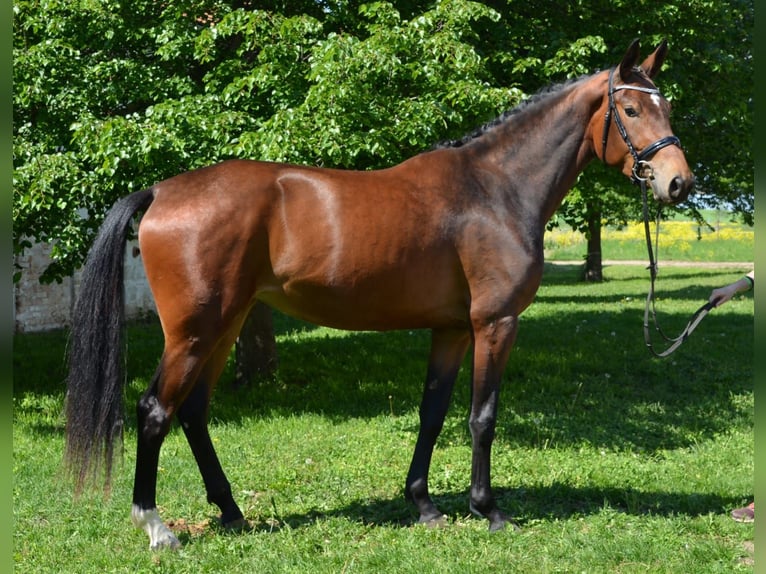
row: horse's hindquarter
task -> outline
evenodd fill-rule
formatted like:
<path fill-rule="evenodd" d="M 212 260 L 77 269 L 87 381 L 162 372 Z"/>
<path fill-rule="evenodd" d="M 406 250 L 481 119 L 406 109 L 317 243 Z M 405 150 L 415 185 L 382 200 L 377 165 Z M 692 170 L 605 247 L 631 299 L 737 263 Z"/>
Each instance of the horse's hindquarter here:
<path fill-rule="evenodd" d="M 245 312 L 251 303 L 256 279 L 256 270 L 267 263 L 267 257 L 258 248 L 260 243 L 266 244 L 266 234 L 261 219 L 268 210 L 268 197 L 263 191 L 262 180 L 267 179 L 274 168 L 272 164 L 244 161 L 230 161 L 178 175 L 155 185 L 155 200 L 141 219 L 138 236 L 146 275 L 156 303 L 158 313 L 165 326 L 172 329 L 169 321 L 179 324 L 197 321 L 229 323 Z"/>

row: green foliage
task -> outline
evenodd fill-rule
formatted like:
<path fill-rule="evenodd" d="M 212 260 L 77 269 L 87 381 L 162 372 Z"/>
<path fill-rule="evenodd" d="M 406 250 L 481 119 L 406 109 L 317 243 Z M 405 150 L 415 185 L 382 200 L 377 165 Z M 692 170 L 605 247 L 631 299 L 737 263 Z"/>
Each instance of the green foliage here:
<path fill-rule="evenodd" d="M 466 129 L 480 117 L 490 116 L 509 99 L 507 90 L 489 88 L 480 57 L 464 39 L 474 36 L 468 23 L 483 17 L 497 19 L 497 14 L 483 7 L 459 1 L 438 3 L 436 8 L 410 21 L 402 21 L 389 4 L 375 4 L 362 8 L 367 36 L 362 38 L 340 33 L 331 33 L 317 43 L 308 59 L 307 79 L 311 83 L 300 105 L 282 107 L 255 132 L 243 134 L 239 146 L 232 150 L 238 155 L 291 162 L 307 162 L 319 165 L 359 169 L 384 167 L 401 161 L 427 147 L 456 125 Z M 464 120 L 465 113 L 470 113 L 470 123 Z"/>
<path fill-rule="evenodd" d="M 161 330 L 155 322 L 128 328 L 128 416 L 124 463 L 118 466 L 110 499 L 97 494 L 74 501 L 67 481 L 61 480 L 63 424 L 65 332 L 14 337 L 13 442 L 14 572 L 336 572 L 597 572 L 706 573 L 752 571 L 744 543 L 753 540 L 753 526 L 735 523 L 727 513 L 753 499 L 753 296 L 746 292 L 708 315 L 687 342 L 667 360 L 654 360 L 645 348 L 640 328 L 649 274 L 643 266 L 609 266 L 603 284 L 579 284 L 577 267 L 548 266 L 535 304 L 527 310 L 504 377 L 492 461 L 493 486 L 501 506 L 519 520 L 522 531 L 490 534 L 485 521 L 471 517 L 467 507 L 470 475 L 470 434 L 466 425 L 470 393 L 468 360 L 461 370 L 445 425 L 435 450 L 429 482 L 436 501 L 449 517 L 446 528 L 430 529 L 411 523 L 417 517 L 402 497 L 402 488 L 416 437 L 429 340 L 427 332 L 350 333 L 315 327 L 278 315 L 275 320 L 281 362 L 275 380 L 231 391 L 233 368 L 224 375 L 211 407 L 211 435 L 238 502 L 254 530 L 231 534 L 218 526 L 184 435 L 175 424 L 161 452 L 158 489 L 159 508 L 185 544 L 179 552 L 149 552 L 145 534 L 132 527 L 129 516 L 135 452 L 135 422 L 132 406 L 149 383 L 162 350 Z M 658 311 L 663 328 L 675 335 L 711 290 L 741 277 L 742 269 L 667 268 L 658 280 Z"/>
<path fill-rule="evenodd" d="M 733 206 L 751 220 L 753 191 L 750 141 L 752 130 L 752 1 L 661 3 L 643 2 L 638 10 L 602 0 L 484 3 L 463 0 L 370 2 L 259 1 L 196 0 L 173 2 L 97 0 L 17 0 L 14 4 L 14 250 L 20 253 L 34 240 L 53 241 L 55 261 L 43 279 L 59 279 L 79 266 L 106 209 L 119 197 L 178 173 L 235 156 L 358 169 L 386 167 L 430 147 L 436 141 L 460 136 L 548 84 L 615 64 L 632 38 L 641 37 L 645 52 L 664 35 L 670 36 L 671 53 L 659 83 L 675 106 L 674 126 L 695 168 L 705 199 Z M 635 215 L 639 200 L 621 176 L 597 168 L 586 171 L 559 215 L 579 228 L 594 210 L 618 222 Z"/>

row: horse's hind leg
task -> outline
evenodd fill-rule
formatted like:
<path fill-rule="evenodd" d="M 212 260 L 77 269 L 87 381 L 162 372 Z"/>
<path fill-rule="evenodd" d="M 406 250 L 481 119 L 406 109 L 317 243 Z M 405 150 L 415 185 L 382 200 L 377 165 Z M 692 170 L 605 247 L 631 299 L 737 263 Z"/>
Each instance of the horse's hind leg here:
<path fill-rule="evenodd" d="M 208 502 L 216 505 L 221 509 L 221 525 L 230 528 L 239 528 L 247 525 L 242 513 L 233 498 L 230 484 L 221 466 L 208 431 L 208 408 L 212 389 L 222 370 L 231 347 L 231 342 L 227 340 L 220 346 L 203 371 L 197 384 L 178 412 L 178 417 L 202 476 L 206 490 Z"/>
<path fill-rule="evenodd" d="M 442 520 L 443 516 L 430 497 L 428 487 L 428 476 L 434 445 L 442 429 L 455 381 L 463 359 L 471 340 L 469 331 L 442 331 L 433 330 L 431 348 L 423 398 L 420 407 L 420 428 L 405 487 L 405 497 L 415 505 L 420 515 L 419 522 L 436 524 Z"/>
<path fill-rule="evenodd" d="M 164 355 L 149 388 L 137 403 L 137 450 L 134 480 L 133 501 L 131 516 L 135 526 L 145 531 L 150 539 L 150 547 L 154 549 L 162 547 L 177 548 L 181 543 L 160 519 L 156 506 L 156 486 L 159 457 L 161 446 L 170 428 L 171 416 L 158 399 L 158 388 L 165 372 Z"/>
<path fill-rule="evenodd" d="M 187 344 L 166 346 L 163 358 L 150 388 L 138 402 L 138 439 L 132 517 L 134 524 L 149 535 L 151 548 L 169 547 L 174 548 L 180 546 L 180 542 L 161 520 L 156 508 L 156 493 L 157 471 L 161 446 L 169 430 L 172 416 L 177 414 L 203 477 L 209 501 L 218 505 L 222 511 L 222 523 L 233 527 L 243 521 L 242 514 L 231 496 L 231 489 L 218 460 L 207 430 L 207 410 L 210 395 L 224 364 L 234 338 L 223 337 L 212 353 L 204 353 L 199 346 L 193 349 Z"/>

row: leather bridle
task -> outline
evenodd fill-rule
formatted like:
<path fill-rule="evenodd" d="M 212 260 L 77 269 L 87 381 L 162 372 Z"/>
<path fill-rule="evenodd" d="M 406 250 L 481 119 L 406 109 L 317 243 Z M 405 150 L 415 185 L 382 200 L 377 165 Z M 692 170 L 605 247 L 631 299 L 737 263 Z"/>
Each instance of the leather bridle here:
<path fill-rule="evenodd" d="M 631 141 L 614 101 L 614 93 L 620 90 L 634 90 L 654 95 L 660 95 L 658 88 L 650 88 L 625 84 L 615 87 L 613 83 L 613 77 L 616 69 L 612 69 L 609 74 L 608 85 L 608 104 L 604 123 L 602 139 L 602 161 L 606 162 L 607 141 L 612 117 L 618 130 L 634 161 L 631 181 L 642 188 L 643 215 L 651 281 L 650 288 L 646 301 L 643 326 L 645 342 L 649 351 L 657 357 L 667 357 L 683 343 L 706 315 L 715 305 L 709 301 L 703 305 L 694 313 L 684 329 L 677 337 L 669 337 L 664 334 L 657 321 L 654 296 L 657 267 L 653 252 L 649 222 L 649 211 L 646 181 L 652 178 L 652 167 L 648 160 L 661 149 L 670 145 L 681 147 L 679 138 L 674 135 L 665 136 L 637 152 Z M 656 330 L 670 346 L 661 352 L 655 351 L 651 340 L 649 325 L 649 317 L 650 313 Z M 660 215 L 658 211 L 657 222 L 657 236 L 659 232 Z"/>
<path fill-rule="evenodd" d="M 614 101 L 614 93 L 621 90 L 633 90 L 660 96 L 660 91 L 656 88 L 650 88 L 625 84 L 614 87 L 613 77 L 616 69 L 612 69 L 609 74 L 608 85 L 608 104 L 604 122 L 602 138 L 602 161 L 606 162 L 606 154 L 609 131 L 612 117 L 619 132 L 634 160 L 632 171 L 632 182 L 637 183 L 648 180 L 651 176 L 651 166 L 648 161 L 656 152 L 669 145 L 681 146 L 679 138 L 674 135 L 666 136 L 645 147 L 641 152 L 637 152 L 631 141 Z M 643 176 L 640 171 L 648 167 L 649 175 Z"/>

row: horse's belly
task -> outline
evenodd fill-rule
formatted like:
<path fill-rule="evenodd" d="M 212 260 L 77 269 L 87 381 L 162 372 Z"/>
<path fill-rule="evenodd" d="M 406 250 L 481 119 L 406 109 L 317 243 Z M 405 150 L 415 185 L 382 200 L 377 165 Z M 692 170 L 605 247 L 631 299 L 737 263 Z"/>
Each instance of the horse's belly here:
<path fill-rule="evenodd" d="M 413 286 L 401 280 L 387 281 L 383 278 L 377 278 L 351 285 L 327 285 L 309 281 L 293 280 L 280 285 L 263 286 L 258 292 L 258 299 L 288 315 L 317 324 L 346 330 L 384 330 L 430 328 L 464 326 L 469 325 L 467 296 L 458 286 L 441 283 L 431 283 Z"/>

